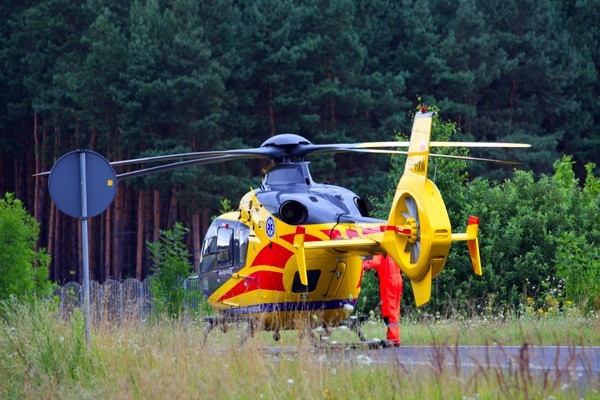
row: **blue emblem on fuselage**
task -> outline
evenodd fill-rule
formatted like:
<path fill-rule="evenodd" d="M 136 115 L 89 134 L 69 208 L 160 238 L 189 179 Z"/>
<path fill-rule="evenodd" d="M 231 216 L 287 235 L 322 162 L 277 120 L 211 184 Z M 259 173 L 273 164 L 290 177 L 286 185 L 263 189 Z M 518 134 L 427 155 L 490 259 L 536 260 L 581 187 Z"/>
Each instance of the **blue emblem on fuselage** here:
<path fill-rule="evenodd" d="M 266 221 L 266 225 L 265 228 L 267 235 L 269 238 L 273 238 L 275 235 L 275 223 L 274 219 L 270 216 L 269 216 Z"/>

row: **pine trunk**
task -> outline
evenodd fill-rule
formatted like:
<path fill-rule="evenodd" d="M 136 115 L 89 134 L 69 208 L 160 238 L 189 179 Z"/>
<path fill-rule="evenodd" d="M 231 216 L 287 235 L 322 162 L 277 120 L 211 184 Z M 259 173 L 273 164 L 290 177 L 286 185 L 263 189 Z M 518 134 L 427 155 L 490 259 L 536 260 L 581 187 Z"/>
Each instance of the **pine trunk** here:
<path fill-rule="evenodd" d="M 105 230 L 104 241 L 104 280 L 111 278 L 111 259 L 112 239 L 113 235 L 111 230 L 113 214 L 113 210 L 114 206 L 111 205 L 107 210 L 105 217 L 105 225 L 104 232 Z"/>
<path fill-rule="evenodd" d="M 20 190 L 20 180 L 21 182 L 20 175 L 19 160 L 15 158 L 14 163 L 14 168 L 15 174 L 14 172 L 15 186 L 15 198 L 22 198 L 22 194 Z"/>
<path fill-rule="evenodd" d="M 153 241 L 155 242 L 159 240 L 160 232 L 160 192 L 155 189 L 153 193 L 153 218 L 154 222 L 153 227 Z"/>
<path fill-rule="evenodd" d="M 172 187 L 171 199 L 170 202 L 169 211 L 168 222 L 168 226 L 171 227 L 174 225 L 178 218 L 177 209 L 177 199 L 176 197 L 177 191 L 176 187 Z"/>
<path fill-rule="evenodd" d="M 34 127 L 33 131 L 34 137 L 34 144 L 35 166 L 35 174 L 41 172 L 41 164 L 40 145 L 38 123 L 38 119 L 37 112 L 34 111 Z M 35 176 L 34 199 L 34 217 L 36 221 L 40 222 L 40 196 L 41 176 Z"/>
<path fill-rule="evenodd" d="M 54 256 L 55 247 L 54 238 L 56 234 L 55 228 L 56 222 L 56 207 L 53 203 L 50 206 L 50 215 L 48 227 L 48 236 L 47 240 L 48 246 L 48 253 L 51 257 L 51 262 L 52 264 L 50 274 L 51 272 L 51 279 L 58 282 L 58 264 Z"/>
<path fill-rule="evenodd" d="M 124 277 L 132 276 L 135 272 L 135 247 L 133 239 L 130 235 L 135 233 L 135 222 L 133 221 L 134 215 L 132 208 L 132 204 L 137 203 L 131 185 L 126 185 L 125 198 L 123 209 L 123 229 L 121 233 L 120 240 L 130 245 L 123 245 L 121 255 L 122 259 L 119 271 L 118 279 L 120 280 Z"/>
<path fill-rule="evenodd" d="M 112 265 L 113 269 L 111 274 L 114 279 L 120 279 L 120 271 L 122 256 L 122 245 L 121 234 L 123 230 L 123 213 L 125 192 L 122 184 L 121 186 L 121 190 L 117 190 L 116 201 L 114 216 L 115 220 L 114 225 L 113 260 Z"/>
<path fill-rule="evenodd" d="M 136 271 L 135 276 L 137 280 L 142 281 L 143 252 L 144 246 L 144 208 L 145 210 L 144 201 L 144 191 L 140 190 L 138 195 L 137 230 L 137 236 L 136 259 Z"/>
<path fill-rule="evenodd" d="M 193 263 L 193 267 L 195 271 L 199 264 L 200 254 L 201 249 L 200 246 L 200 213 L 195 213 L 192 217 L 192 233 Z"/>
<path fill-rule="evenodd" d="M 277 132 L 276 133 L 275 118 L 275 114 L 273 106 L 273 92 L 272 85 L 269 85 L 268 92 L 268 111 L 270 128 L 270 132 L 269 132 L 271 137 L 275 136 Z"/>
<path fill-rule="evenodd" d="M 208 208 L 204 208 L 202 212 L 202 233 L 203 233 L 207 232 L 210 222 L 210 209 Z"/>
<path fill-rule="evenodd" d="M 147 255 L 146 242 L 150 241 L 153 235 L 153 225 L 152 227 L 153 219 L 153 195 L 152 191 L 146 191 L 145 194 L 145 201 L 144 199 L 145 207 L 144 216 L 145 220 L 144 241 L 144 249 L 145 261 L 143 265 L 142 272 L 142 278 L 144 279 L 150 273 L 147 260 Z"/>

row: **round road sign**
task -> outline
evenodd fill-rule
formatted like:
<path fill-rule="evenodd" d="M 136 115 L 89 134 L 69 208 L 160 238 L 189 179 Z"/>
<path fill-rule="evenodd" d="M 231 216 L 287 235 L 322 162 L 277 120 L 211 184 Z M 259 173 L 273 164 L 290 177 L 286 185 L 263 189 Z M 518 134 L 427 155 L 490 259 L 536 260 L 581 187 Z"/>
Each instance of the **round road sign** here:
<path fill-rule="evenodd" d="M 115 198 L 117 182 L 114 170 L 108 161 L 98 153 L 88 150 L 75 150 L 64 155 L 55 163 L 50 173 L 48 184 L 51 198 L 60 210 L 69 216 L 78 218 L 85 217 L 94 217 L 107 209 Z M 83 215 L 82 208 L 80 162 L 80 155 L 83 151 L 85 155 L 85 168 L 87 215 Z"/>

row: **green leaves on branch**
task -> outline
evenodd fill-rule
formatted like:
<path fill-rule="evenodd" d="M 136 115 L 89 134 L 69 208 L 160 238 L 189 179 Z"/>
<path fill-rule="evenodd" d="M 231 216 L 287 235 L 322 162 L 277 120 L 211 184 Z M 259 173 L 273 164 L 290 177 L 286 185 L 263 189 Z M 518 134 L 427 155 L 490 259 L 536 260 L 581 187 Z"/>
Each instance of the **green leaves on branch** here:
<path fill-rule="evenodd" d="M 48 266 L 51 259 L 44 249 L 35 249 L 39 233 L 39 225 L 35 219 L 26 212 L 21 201 L 14 198 L 12 194 L 7 193 L 0 200 L 0 300 L 7 299 L 12 296 L 30 301 L 35 297 L 42 297 L 52 294 L 53 286 L 48 279 Z"/>
<path fill-rule="evenodd" d="M 192 294 L 185 289 L 184 283 L 192 270 L 192 266 L 189 261 L 190 256 L 185 243 L 183 240 L 188 231 L 181 223 L 177 222 L 171 230 L 161 231 L 159 241 L 147 244 L 153 264 L 153 275 L 149 278 L 153 297 L 153 304 L 158 314 L 164 314 L 174 318 L 181 316 L 186 299 Z"/>
<path fill-rule="evenodd" d="M 448 280 L 443 273 L 438 284 L 441 292 L 455 293 L 460 291 L 464 299 L 485 299 L 490 292 L 496 294 L 496 306 L 517 309 L 527 297 L 534 299 L 540 308 L 549 294 L 560 303 L 570 300 L 586 308 L 598 308 L 600 304 L 600 254 L 598 250 L 600 242 L 598 227 L 600 223 L 600 191 L 591 164 L 587 168 L 588 174 L 586 183 L 582 188 L 574 175 L 572 158 L 565 157 L 554 164 L 555 174 L 536 177 L 532 173 L 517 170 L 512 178 L 498 184 L 480 178 L 465 185 L 457 185 L 452 192 L 452 196 L 461 196 L 465 202 L 461 205 L 449 204 L 450 213 L 459 217 L 454 220 L 465 221 L 470 213 L 481 217 L 480 241 L 484 274 L 482 278 L 475 278 L 471 273 L 465 247 L 454 244 L 447 267 L 453 279 Z M 454 230 L 461 232 L 464 228 L 459 221 Z M 443 192 L 447 198 L 449 192 Z"/>

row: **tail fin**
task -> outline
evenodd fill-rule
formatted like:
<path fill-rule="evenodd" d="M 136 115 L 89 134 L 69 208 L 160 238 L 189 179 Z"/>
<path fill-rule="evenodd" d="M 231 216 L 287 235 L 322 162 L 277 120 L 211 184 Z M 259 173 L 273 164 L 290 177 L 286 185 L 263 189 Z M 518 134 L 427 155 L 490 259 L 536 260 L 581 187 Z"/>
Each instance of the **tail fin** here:
<path fill-rule="evenodd" d="M 432 124 L 433 112 L 425 113 L 417 113 L 413 122 L 413 126 L 410 139 L 407 158 L 405 166 L 404 173 L 409 175 L 427 177 L 428 160 L 429 156 L 431 130 Z"/>
<path fill-rule="evenodd" d="M 476 275 L 482 275 L 482 271 L 479 248 L 478 238 L 479 218 L 475 216 L 470 216 L 468 220 L 467 228 L 466 233 L 456 233 L 452 234 L 452 241 L 467 241 L 467 246 L 469 250 L 471 260 L 473 269 Z"/>
<path fill-rule="evenodd" d="M 399 266 L 403 273 L 411 280 L 416 303 L 419 306 L 428 302 L 431 295 L 431 279 L 439 273 L 445 264 L 452 239 L 451 234 L 451 227 L 446 208 L 441 195 L 434 183 L 427 178 L 428 159 L 433 112 L 420 112 L 415 115 L 404 172 L 397 187 L 387 225 L 394 229 L 386 229 L 381 245 Z"/>

